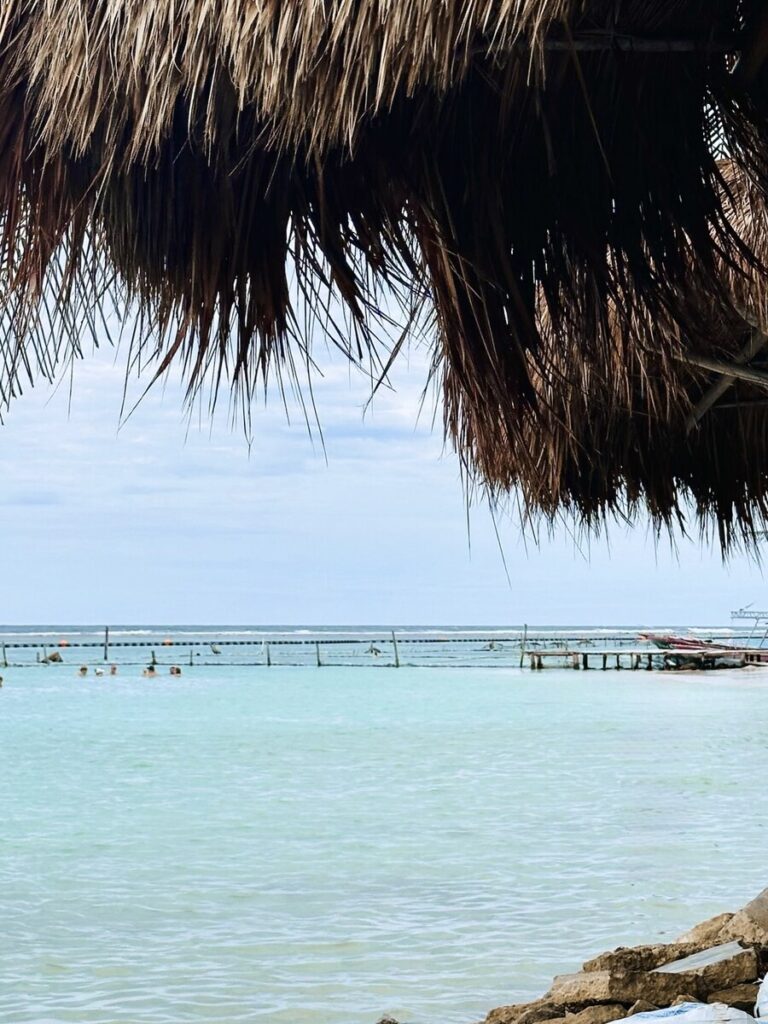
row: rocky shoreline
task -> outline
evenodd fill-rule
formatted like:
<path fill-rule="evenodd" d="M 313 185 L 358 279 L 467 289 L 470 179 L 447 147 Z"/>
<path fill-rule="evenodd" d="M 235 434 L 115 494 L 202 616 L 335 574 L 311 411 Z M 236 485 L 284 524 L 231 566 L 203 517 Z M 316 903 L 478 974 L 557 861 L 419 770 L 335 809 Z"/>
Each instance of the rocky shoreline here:
<path fill-rule="evenodd" d="M 768 969 L 768 893 L 767 889 L 739 911 L 721 914 L 697 925 L 671 943 L 619 948 L 599 955 L 584 963 L 580 972 L 556 977 L 549 991 L 540 998 L 531 1002 L 494 1008 L 485 1019 L 485 1024 L 606 1024 L 643 1012 L 666 1008 L 682 1003 L 720 1003 L 752 1014 L 760 982 Z"/>

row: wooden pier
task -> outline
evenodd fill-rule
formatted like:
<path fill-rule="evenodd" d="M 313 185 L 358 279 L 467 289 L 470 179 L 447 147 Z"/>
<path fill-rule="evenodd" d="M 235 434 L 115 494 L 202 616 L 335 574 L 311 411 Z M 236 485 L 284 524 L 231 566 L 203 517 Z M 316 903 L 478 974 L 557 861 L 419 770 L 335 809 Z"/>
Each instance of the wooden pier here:
<path fill-rule="evenodd" d="M 695 670 L 709 670 L 721 668 L 738 668 L 759 664 L 768 666 L 768 650 L 752 648 L 738 649 L 712 649 L 708 647 L 682 650 L 645 647 L 641 648 L 574 650 L 555 649 L 530 651 L 526 655 L 529 669 L 536 671 L 542 671 L 546 666 L 586 671 L 591 670 L 680 670 L 685 668 Z"/>

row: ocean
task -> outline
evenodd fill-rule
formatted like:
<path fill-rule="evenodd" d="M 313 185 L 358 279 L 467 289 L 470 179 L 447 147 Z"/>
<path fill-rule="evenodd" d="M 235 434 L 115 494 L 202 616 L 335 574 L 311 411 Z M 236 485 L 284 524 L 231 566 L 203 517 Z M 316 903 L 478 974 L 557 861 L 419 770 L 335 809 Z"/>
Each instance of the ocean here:
<path fill-rule="evenodd" d="M 587 956 L 618 944 L 668 939 L 706 916 L 739 906 L 767 885 L 768 669 L 710 673 L 526 671 L 500 663 L 489 665 L 484 643 L 462 645 L 461 663 L 386 670 L 378 655 L 343 665 L 239 664 L 209 649 L 189 666 L 175 648 L 163 648 L 167 628 L 150 634 L 164 669 L 156 680 L 141 677 L 145 649 L 115 648 L 118 676 L 94 677 L 99 649 L 57 647 L 100 632 L 52 626 L 44 643 L 63 652 L 64 664 L 37 665 L 32 648 L 12 650 L 0 695 L 0 923 L 0 1022 L 142 1024 L 265 1022 L 284 1024 L 374 1024 L 385 1013 L 414 1024 L 472 1024 L 494 1006 L 536 997 L 555 973 L 575 970 Z M 167 676 L 162 658 L 183 663 L 182 677 Z M 358 640 L 365 648 L 385 632 L 374 627 Z M 91 666 L 85 678 L 75 674 L 81 660 Z M 3 633 L 8 638 L 30 635 L 16 627 Z"/>

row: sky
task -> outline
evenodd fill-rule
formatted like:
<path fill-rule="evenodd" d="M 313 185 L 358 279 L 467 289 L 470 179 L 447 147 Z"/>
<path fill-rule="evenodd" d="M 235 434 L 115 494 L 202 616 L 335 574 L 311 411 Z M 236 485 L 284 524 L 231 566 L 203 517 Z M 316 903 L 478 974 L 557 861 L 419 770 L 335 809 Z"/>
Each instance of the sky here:
<path fill-rule="evenodd" d="M 762 569 L 741 554 L 724 567 L 718 551 L 683 541 L 675 553 L 642 525 L 631 531 L 617 527 L 585 549 L 564 527 L 535 544 L 510 517 L 493 518 L 482 502 L 468 508 L 455 454 L 443 444 L 439 409 L 433 395 L 421 402 L 427 371 L 426 354 L 414 349 L 395 371 L 392 390 L 381 390 L 369 406 L 370 382 L 338 358 L 328 360 L 315 392 L 324 443 L 310 433 L 298 407 L 289 403 L 290 422 L 277 394 L 255 404 L 250 444 L 241 426 L 231 426 L 224 401 L 213 420 L 185 412 L 182 387 L 176 378 L 151 389 L 125 423 L 120 417 L 127 353 L 107 345 L 88 355 L 56 389 L 41 383 L 15 400 L 0 427 L 0 527 L 2 539 L 0 624 L 260 624 L 697 625 L 728 624 L 731 609 L 747 604 L 768 605 L 768 588 Z M 129 384 L 131 398 L 141 395 L 144 379 Z"/>

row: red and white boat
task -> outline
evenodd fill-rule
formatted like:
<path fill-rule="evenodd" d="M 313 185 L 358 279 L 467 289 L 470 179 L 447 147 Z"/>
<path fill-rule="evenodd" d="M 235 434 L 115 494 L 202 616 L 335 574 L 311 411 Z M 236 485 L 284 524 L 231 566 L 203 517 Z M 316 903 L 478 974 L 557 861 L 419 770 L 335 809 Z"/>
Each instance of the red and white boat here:
<path fill-rule="evenodd" d="M 724 651 L 737 650 L 733 645 L 719 643 L 694 637 L 670 634 L 648 633 L 641 633 L 637 635 L 640 641 L 652 643 L 660 649 L 678 651 L 694 651 L 699 652 L 703 650 Z"/>
<path fill-rule="evenodd" d="M 712 666 L 729 667 L 727 658 L 730 653 L 739 664 L 768 664 L 768 649 L 745 647 L 738 647 L 732 644 L 721 643 L 694 637 L 655 633 L 639 633 L 637 639 L 654 644 L 658 648 L 667 652 L 672 656 L 679 655 L 683 657 L 687 654 L 701 655 L 711 651 L 713 656 Z"/>

